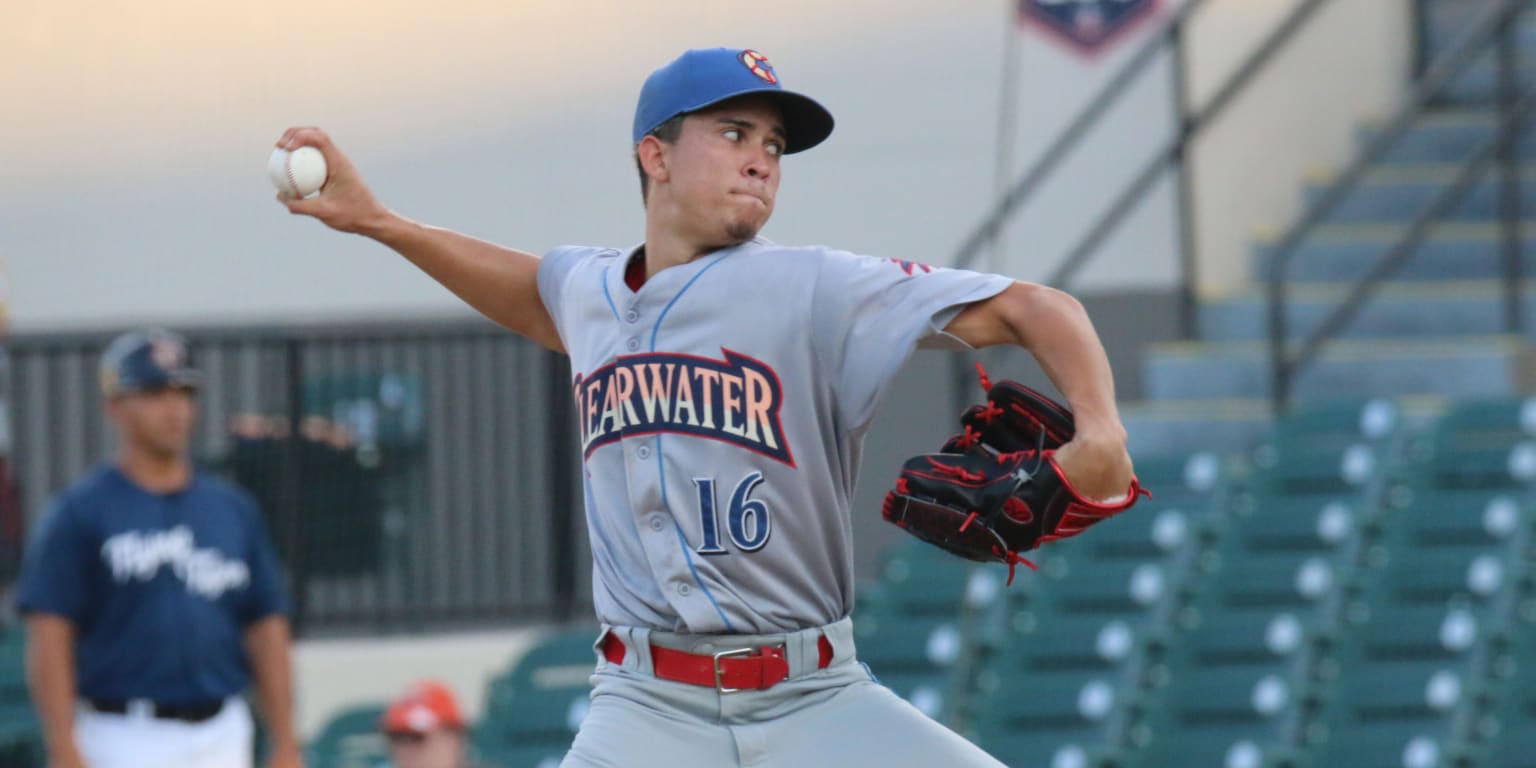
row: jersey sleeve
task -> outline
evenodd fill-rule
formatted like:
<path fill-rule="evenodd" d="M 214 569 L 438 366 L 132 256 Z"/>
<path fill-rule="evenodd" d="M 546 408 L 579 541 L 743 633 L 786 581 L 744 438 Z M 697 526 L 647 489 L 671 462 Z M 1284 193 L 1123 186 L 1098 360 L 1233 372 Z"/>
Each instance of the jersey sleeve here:
<path fill-rule="evenodd" d="M 898 370 L 918 345 L 968 349 L 966 343 L 942 330 L 967 305 L 996 296 L 1014 282 L 1008 277 L 962 270 L 930 267 L 922 264 L 828 250 L 820 262 L 813 308 L 813 336 L 823 363 L 834 378 L 836 398 L 842 426 L 852 431 L 862 430 L 872 418 L 875 406 Z"/>
<path fill-rule="evenodd" d="M 537 276 L 539 294 L 546 310 L 552 319 L 563 343 L 567 337 L 563 321 L 563 304 L 565 287 L 583 252 L 589 250 L 579 247 L 564 246 L 553 249 L 541 258 Z"/>
<path fill-rule="evenodd" d="M 248 625 L 258 620 L 274 614 L 287 614 L 291 612 L 291 606 L 288 596 L 281 564 L 267 527 L 254 501 L 242 495 L 241 502 L 248 531 L 249 550 L 247 560 L 250 578 L 249 590 L 239 610 L 238 619 L 242 625 Z"/>
<path fill-rule="evenodd" d="M 89 569 L 96 552 L 84 527 L 74 509 L 64 502 L 56 501 L 43 515 L 26 548 L 17 590 L 17 609 L 23 613 L 47 613 L 65 617 L 79 624 L 86 620 L 89 607 Z"/>

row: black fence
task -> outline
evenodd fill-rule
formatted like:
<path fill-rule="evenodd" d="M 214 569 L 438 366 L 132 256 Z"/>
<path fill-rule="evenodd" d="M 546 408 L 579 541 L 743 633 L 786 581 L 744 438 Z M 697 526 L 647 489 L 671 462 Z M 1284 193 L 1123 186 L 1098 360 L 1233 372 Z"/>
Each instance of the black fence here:
<path fill-rule="evenodd" d="M 200 463 L 245 487 L 259 500 L 289 572 L 300 631 L 397 630 L 529 620 L 558 620 L 589 610 L 590 568 L 580 503 L 566 360 L 483 321 L 387 327 L 188 332 L 194 364 L 207 376 L 200 398 L 201 422 L 192 447 Z M 114 437 L 104 418 L 97 387 L 97 357 L 112 334 L 13 338 L 10 348 L 11 467 L 25 519 L 35 520 L 49 498 L 113 452 Z M 0 581 L 14 573 L 14 544 L 10 567 L 0 564 Z"/>

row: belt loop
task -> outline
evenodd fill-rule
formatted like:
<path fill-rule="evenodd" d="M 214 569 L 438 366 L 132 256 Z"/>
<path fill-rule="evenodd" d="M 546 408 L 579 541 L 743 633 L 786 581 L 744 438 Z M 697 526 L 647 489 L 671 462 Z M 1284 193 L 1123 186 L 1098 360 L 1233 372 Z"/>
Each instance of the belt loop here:
<path fill-rule="evenodd" d="M 642 627 L 621 627 L 608 629 L 625 646 L 625 657 L 620 667 L 648 675 L 654 675 L 654 668 L 651 654 L 650 629 Z"/>
<path fill-rule="evenodd" d="M 818 642 L 822 635 L 821 629 L 795 632 L 787 638 L 786 646 L 791 676 L 798 677 L 813 673 L 819 669 L 819 660 Z"/>
<path fill-rule="evenodd" d="M 856 653 L 852 620 L 849 616 L 823 627 L 822 632 L 829 642 L 833 650 L 831 665 L 835 665 L 855 659 Z"/>

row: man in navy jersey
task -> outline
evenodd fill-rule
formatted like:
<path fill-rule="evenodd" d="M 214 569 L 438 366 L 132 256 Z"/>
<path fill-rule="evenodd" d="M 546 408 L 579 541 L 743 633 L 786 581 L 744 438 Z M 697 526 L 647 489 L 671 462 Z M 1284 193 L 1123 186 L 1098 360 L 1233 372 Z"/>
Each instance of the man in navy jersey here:
<path fill-rule="evenodd" d="M 188 455 L 199 375 L 188 363 L 185 341 L 173 333 L 154 330 L 124 334 L 112 342 L 100 361 L 105 408 L 121 439 L 116 461 L 95 468 L 54 500 L 25 551 L 17 603 L 27 622 L 29 684 L 53 768 L 250 768 L 254 727 L 242 694 L 253 683 L 272 742 L 270 766 L 286 768 L 302 765 L 292 723 L 288 607 L 277 559 L 256 506 L 245 493 L 194 468 Z"/>

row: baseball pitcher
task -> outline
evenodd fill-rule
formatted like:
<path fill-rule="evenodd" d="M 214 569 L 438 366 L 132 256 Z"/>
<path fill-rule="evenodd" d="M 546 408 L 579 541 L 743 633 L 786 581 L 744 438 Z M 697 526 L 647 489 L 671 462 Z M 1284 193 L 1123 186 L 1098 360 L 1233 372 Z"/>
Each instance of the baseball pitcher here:
<path fill-rule="evenodd" d="M 984 520 L 954 519 L 954 526 L 996 526 L 1020 509 L 1064 521 L 1078 499 L 1135 499 L 1133 476 L 1105 352 L 1080 304 L 1062 292 L 1001 277 L 831 249 L 780 245 L 758 236 L 774 207 L 786 156 L 820 145 L 833 131 L 832 114 L 814 99 L 785 89 L 771 61 L 752 49 L 693 49 L 652 73 L 642 86 L 631 135 L 646 214 L 644 242 L 627 248 L 564 246 L 540 257 L 410 221 L 379 204 L 347 157 L 316 127 L 289 129 L 278 141 L 279 148 L 318 147 L 331 173 L 318 197 L 279 202 L 341 231 L 364 234 L 397 251 L 486 316 L 570 359 L 594 572 L 594 603 L 604 630 L 597 639 L 592 704 L 564 764 L 568 767 L 715 768 L 722 766 L 996 766 L 1000 763 L 879 685 L 858 661 L 850 623 L 854 586 L 850 510 L 864 435 L 893 377 L 916 346 L 972 348 L 1008 343 L 1030 350 L 1070 403 L 1071 435 L 1022 459 L 980 439 L 944 455 L 961 464 L 961 482 L 906 483 L 897 522 L 924 530 L 948 523 L 935 510 L 986 505 Z M 1003 467 L 1009 493 L 975 494 L 963 480 L 987 462 Z M 1061 531 L 1036 524 L 1034 539 L 1009 538 L 999 561 Z M 1071 488 L 1066 503 L 1038 489 Z"/>

